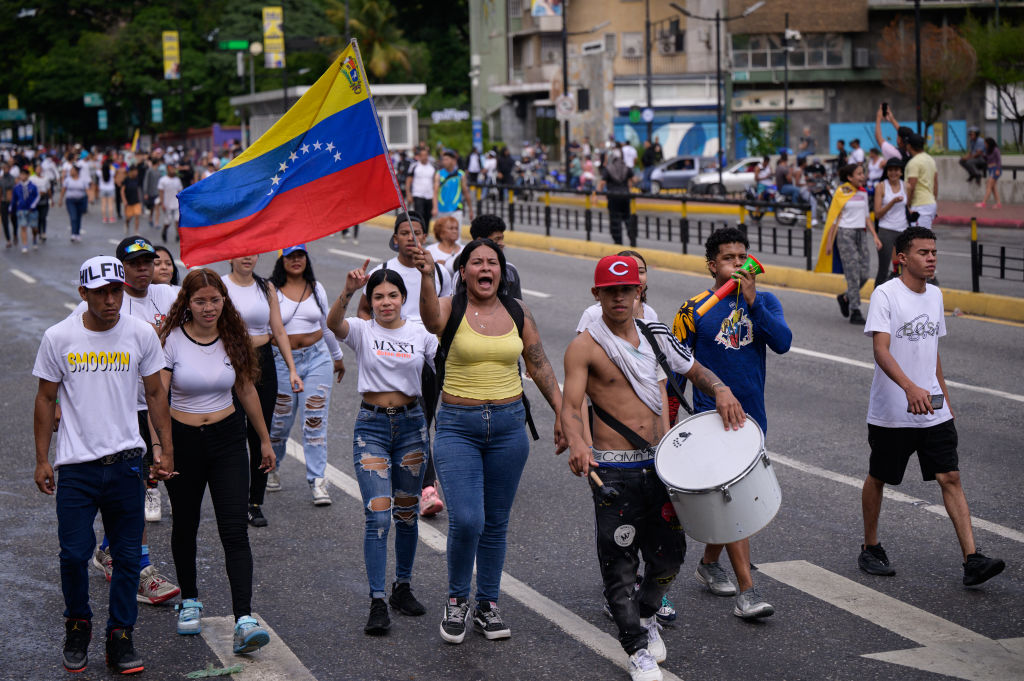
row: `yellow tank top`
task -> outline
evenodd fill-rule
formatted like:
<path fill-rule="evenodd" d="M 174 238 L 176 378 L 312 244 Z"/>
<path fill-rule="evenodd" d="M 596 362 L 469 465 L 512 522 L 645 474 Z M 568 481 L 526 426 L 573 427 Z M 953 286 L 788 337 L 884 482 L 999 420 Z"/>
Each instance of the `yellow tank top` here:
<path fill-rule="evenodd" d="M 516 396 L 523 391 L 518 366 L 518 359 L 523 351 L 523 343 L 516 328 L 501 336 L 485 336 L 471 328 L 466 318 L 463 318 L 453 339 L 446 361 L 443 391 L 451 395 L 475 400 L 498 400 Z"/>

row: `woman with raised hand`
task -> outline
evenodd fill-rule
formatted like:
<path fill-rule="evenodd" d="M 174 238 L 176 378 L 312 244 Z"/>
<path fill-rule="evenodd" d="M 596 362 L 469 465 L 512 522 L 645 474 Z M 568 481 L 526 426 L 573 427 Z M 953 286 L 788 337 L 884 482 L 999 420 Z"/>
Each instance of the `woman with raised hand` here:
<path fill-rule="evenodd" d="M 387 537 L 393 516 L 395 527 L 395 579 L 389 601 L 392 608 L 406 615 L 421 616 L 427 611 L 411 592 L 411 579 L 418 538 L 418 503 L 429 451 L 425 415 L 419 401 L 423 366 L 433 361 L 438 345 L 437 338 L 421 325 L 401 318 L 401 310 L 408 293 L 401 274 L 392 269 L 381 269 L 366 277 L 367 260 L 361 269 L 349 271 L 343 291 L 328 314 L 328 327 L 357 354 L 359 366 L 358 390 L 363 397 L 352 434 L 354 466 L 362 497 L 365 519 L 363 549 L 371 599 L 369 619 L 363 631 L 369 635 L 385 635 L 391 624 L 385 600 Z M 365 286 L 372 313 L 371 321 L 355 317 L 343 318 L 349 300 Z"/>
<path fill-rule="evenodd" d="M 287 439 L 300 409 L 302 414 L 302 441 L 306 465 L 306 477 L 312 493 L 312 503 L 317 506 L 331 505 L 325 478 L 327 459 L 326 440 L 333 374 L 340 383 L 345 371 L 340 345 L 327 326 L 327 295 L 322 285 L 316 280 L 306 246 L 301 244 L 284 249 L 276 262 L 270 281 L 276 288 L 282 319 L 297 372 L 303 383 L 303 390 L 294 394 L 282 392 L 282 388 L 290 384 L 289 371 L 280 347 L 275 348 L 274 354 L 278 383 L 278 389 L 271 427 L 271 439 L 279 466 L 285 457 Z M 280 480 L 275 476 L 268 482 L 267 491 L 280 490 Z"/>
<path fill-rule="evenodd" d="M 436 376 L 442 390 L 434 443 L 435 466 L 447 495 L 449 516 L 447 551 L 449 586 L 440 632 L 442 639 L 450 643 L 463 642 L 469 613 L 469 594 L 474 564 L 477 570 L 476 606 L 472 619 L 487 639 L 508 638 L 511 634 L 498 611 L 501 574 L 504 566 L 508 520 L 518 485 L 530 448 L 523 425 L 532 423 L 526 408 L 517 360 L 524 358 L 529 374 L 555 412 L 554 440 L 559 452 L 567 448 L 558 417 L 562 397 L 555 375 L 545 354 L 536 324 L 525 304 L 507 295 L 504 284 L 505 258 L 501 248 L 490 239 L 477 239 L 465 246 L 459 260 L 459 283 L 453 296 L 438 299 L 432 280 L 436 275 L 431 255 L 420 248 L 414 262 L 422 277 L 420 312 L 427 330 L 440 336 Z"/>
<path fill-rule="evenodd" d="M 254 270 L 259 255 L 251 255 L 229 260 L 231 272 L 221 278 L 248 331 L 260 364 L 260 376 L 255 385 L 260 401 L 263 424 L 270 431 L 278 388 L 278 378 L 272 337 L 287 369 L 289 385 L 294 393 L 303 391 L 303 382 L 296 371 L 287 335 L 281 317 L 277 291 L 273 284 L 255 274 Z M 247 434 L 250 456 L 249 497 L 247 515 L 249 524 L 255 527 L 266 527 L 268 522 L 262 510 L 269 475 L 261 469 L 260 438 L 254 423 L 247 423 Z"/>
<path fill-rule="evenodd" d="M 259 366 L 243 321 L 231 301 L 218 273 L 206 268 L 190 271 L 160 331 L 167 366 L 160 374 L 170 393 L 171 434 L 175 451 L 173 477 L 165 482 L 172 507 L 172 552 L 183 599 L 178 609 L 177 633 L 187 635 L 200 634 L 203 605 L 199 598 L 196 563 L 197 539 L 204 493 L 209 486 L 224 554 L 235 621 L 233 650 L 236 654 L 251 652 L 269 643 L 269 635 L 251 615 L 253 561 L 247 533 L 246 516 L 249 465 L 245 434 L 245 419 L 233 404 L 232 389 L 260 437 L 261 468 L 267 472 L 275 467 L 275 458 L 263 420 L 254 381 L 259 375 Z"/>

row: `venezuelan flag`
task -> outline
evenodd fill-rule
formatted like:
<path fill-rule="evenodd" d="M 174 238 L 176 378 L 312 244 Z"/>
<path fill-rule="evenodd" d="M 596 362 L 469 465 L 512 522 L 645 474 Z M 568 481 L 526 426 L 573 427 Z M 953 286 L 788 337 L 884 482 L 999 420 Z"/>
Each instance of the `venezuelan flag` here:
<path fill-rule="evenodd" d="M 313 86 L 264 135 L 222 169 L 179 193 L 181 258 L 189 267 L 269 251 L 321 238 L 400 206 L 400 197 L 356 44 L 352 42 Z"/>

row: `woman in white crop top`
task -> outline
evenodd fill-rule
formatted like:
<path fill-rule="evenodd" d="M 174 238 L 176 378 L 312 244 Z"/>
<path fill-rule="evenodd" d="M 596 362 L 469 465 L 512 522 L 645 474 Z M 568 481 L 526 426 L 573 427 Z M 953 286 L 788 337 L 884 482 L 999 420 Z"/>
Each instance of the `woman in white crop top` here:
<path fill-rule="evenodd" d="M 907 216 L 908 197 L 902 175 L 903 164 L 901 158 L 893 158 L 886 161 L 885 168 L 886 178 L 875 187 L 874 204 L 875 217 L 878 222 L 878 237 L 882 244 L 879 254 L 879 263 L 875 281 L 876 288 L 892 276 L 892 251 L 897 236 L 909 226 Z"/>
<path fill-rule="evenodd" d="M 234 305 L 246 326 L 257 355 L 260 368 L 260 379 L 255 383 L 261 406 L 264 424 L 270 431 L 278 387 L 278 381 L 272 336 L 287 368 L 289 384 L 294 394 L 303 390 L 302 380 L 296 372 L 287 333 L 282 322 L 276 288 L 270 282 L 255 275 L 254 268 L 258 260 L 258 254 L 229 260 L 231 272 L 222 278 Z M 260 448 L 259 435 L 251 423 L 247 425 L 247 437 L 250 453 L 250 483 L 248 517 L 249 524 L 255 527 L 265 527 L 268 523 L 261 510 L 269 478 L 276 488 L 280 487 L 276 472 L 266 473 L 260 469 L 260 457 L 255 454 Z"/>
<path fill-rule="evenodd" d="M 847 292 L 836 297 L 844 318 L 848 315 L 850 324 L 863 324 L 865 320 L 860 310 L 860 288 L 867 282 L 870 266 L 870 247 L 868 233 L 873 238 L 875 250 L 879 250 L 882 246 L 871 220 L 868 197 L 864 189 L 866 177 L 863 165 L 851 163 L 840 167 L 839 180 L 855 188 L 851 196 L 848 191 L 844 196 L 849 195 L 835 219 L 835 228 L 830 224 L 824 225 L 827 242 L 826 253 L 831 255 L 835 246 L 838 250 L 847 286 Z"/>
<path fill-rule="evenodd" d="M 235 653 L 254 651 L 269 642 L 269 635 L 251 615 L 253 560 L 247 534 L 246 513 L 248 494 L 249 455 L 246 448 L 245 419 L 233 404 L 232 389 L 260 436 L 261 467 L 265 472 L 274 469 L 274 454 L 262 417 L 258 396 L 253 383 L 260 370 L 243 321 L 234 307 L 219 274 L 206 268 L 189 272 L 160 332 L 167 366 L 160 374 L 170 391 L 175 477 L 166 482 L 172 508 L 172 552 L 182 597 L 177 624 L 178 634 L 199 634 L 203 607 L 197 587 L 196 546 L 203 498 L 208 485 L 223 547 L 235 621 L 234 646 Z"/>
<path fill-rule="evenodd" d="M 344 373 L 341 347 L 326 325 L 327 297 L 323 286 L 316 280 L 305 244 L 283 249 L 269 280 L 277 288 L 281 314 L 291 349 L 296 369 L 304 384 L 303 391 L 293 394 L 282 392 L 279 388 L 288 384 L 288 372 L 279 347 L 275 348 L 274 355 L 279 387 L 271 427 L 271 438 L 279 466 L 285 457 L 285 447 L 293 424 L 301 411 L 303 447 L 306 464 L 306 477 L 312 492 L 313 504 L 318 506 L 331 504 L 325 480 L 327 460 L 326 438 L 333 375 L 339 383 Z"/>
<path fill-rule="evenodd" d="M 387 538 L 393 516 L 395 525 L 395 575 L 390 602 L 392 607 L 407 615 L 424 615 L 425 609 L 414 597 L 410 586 L 418 536 L 418 504 L 429 452 L 426 418 L 419 400 L 423 365 L 432 363 L 438 346 L 437 338 L 420 324 L 403 319 L 400 312 L 408 294 L 402 275 L 392 269 L 381 269 L 366 277 L 367 260 L 361 269 L 349 271 L 344 289 L 328 315 L 328 327 L 357 354 L 359 365 L 358 391 L 362 394 L 362 403 L 356 419 L 353 437 L 354 467 L 362 496 L 365 521 L 363 546 L 371 601 L 369 618 L 364 630 L 367 635 L 384 635 L 391 626 L 385 597 Z M 348 302 L 365 285 L 373 316 L 370 321 L 357 317 L 343 318 Z"/>

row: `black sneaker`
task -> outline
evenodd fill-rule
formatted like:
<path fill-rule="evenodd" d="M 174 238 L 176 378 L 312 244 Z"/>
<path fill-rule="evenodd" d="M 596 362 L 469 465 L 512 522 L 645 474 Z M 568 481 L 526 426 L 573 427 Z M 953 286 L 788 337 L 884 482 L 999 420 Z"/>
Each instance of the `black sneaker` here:
<path fill-rule="evenodd" d="M 248 516 L 248 523 L 254 527 L 265 527 L 268 525 L 268 521 L 262 513 L 260 506 L 255 504 L 249 504 L 247 518 Z"/>
<path fill-rule="evenodd" d="M 1005 564 L 1002 559 L 990 558 L 985 556 L 978 551 L 967 556 L 967 561 L 963 564 L 964 570 L 963 584 L 966 586 L 976 586 L 1001 573 L 1005 569 Z"/>
<path fill-rule="evenodd" d="M 440 627 L 440 633 L 443 640 L 449 643 L 458 644 L 462 643 L 465 637 L 467 621 L 469 614 L 469 604 L 466 598 L 451 597 L 445 601 L 444 614 Z"/>
<path fill-rule="evenodd" d="M 390 628 L 391 624 L 387 606 L 383 598 L 373 598 L 371 601 L 369 618 L 364 629 L 365 634 L 373 636 L 380 636 L 385 635 Z"/>
<path fill-rule="evenodd" d="M 849 322 L 851 324 L 865 324 L 865 319 L 859 309 L 856 310 L 854 310 L 850 313 Z"/>
<path fill-rule="evenodd" d="M 481 602 L 477 604 L 473 617 L 475 625 L 488 640 L 492 640 L 510 638 L 511 634 L 510 628 L 504 623 L 501 617 L 496 603 L 492 602 Z"/>
<path fill-rule="evenodd" d="M 850 312 L 849 307 L 849 301 L 845 293 L 837 295 L 837 300 L 841 313 L 844 318 L 849 316 Z"/>
<path fill-rule="evenodd" d="M 140 657 L 135 651 L 132 638 L 132 630 L 128 628 L 113 629 L 107 634 L 106 645 L 106 663 L 115 673 L 124 675 L 140 673 L 145 669 Z"/>
<path fill-rule="evenodd" d="M 389 599 L 389 603 L 393 609 L 405 615 L 412 616 L 423 616 L 426 612 L 425 607 L 414 597 L 409 583 L 401 583 L 395 582 L 392 587 L 392 593 Z"/>
<path fill-rule="evenodd" d="M 70 672 L 79 672 L 85 669 L 88 663 L 88 648 L 91 638 L 91 621 L 84 619 L 74 619 L 68 618 L 65 623 L 66 635 L 63 650 L 63 667 Z"/>
<path fill-rule="evenodd" d="M 885 551 L 880 543 L 879 544 L 868 546 L 862 545 L 862 550 L 858 559 L 858 564 L 861 570 L 873 575 L 886 576 L 891 576 L 895 575 L 895 570 L 890 564 Z"/>

